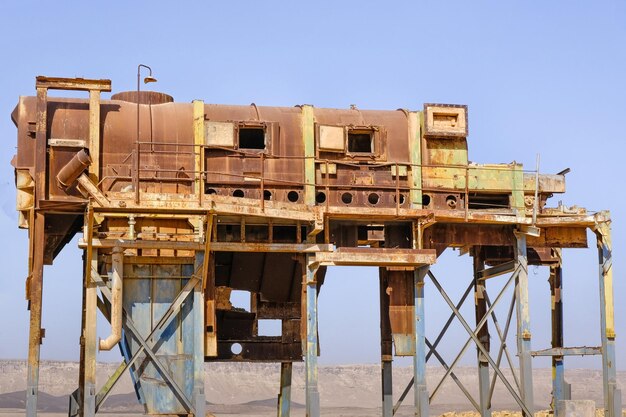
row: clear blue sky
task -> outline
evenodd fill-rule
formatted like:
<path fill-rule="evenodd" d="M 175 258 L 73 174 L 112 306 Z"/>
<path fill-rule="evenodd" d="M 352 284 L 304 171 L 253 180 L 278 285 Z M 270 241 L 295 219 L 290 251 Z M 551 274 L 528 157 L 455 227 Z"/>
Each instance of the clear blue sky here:
<path fill-rule="evenodd" d="M 517 2 L 456 1 L 398 2 L 336 1 L 300 2 L 223 2 L 222 6 L 201 2 L 0 2 L 0 134 L 2 141 L 0 148 L 0 242 L 3 270 L 0 276 L 0 358 L 22 358 L 26 356 L 28 316 L 24 296 L 27 256 L 27 232 L 17 229 L 13 175 L 9 162 L 15 150 L 16 131 L 9 117 L 20 95 L 33 95 L 35 75 L 111 78 L 115 92 L 134 89 L 136 64 L 150 64 L 159 80 L 156 88 L 185 103 L 197 98 L 212 103 L 279 105 L 313 104 L 318 107 L 347 107 L 352 103 L 363 109 L 421 109 L 424 102 L 469 104 L 469 159 L 482 163 L 519 161 L 532 170 L 537 152 L 541 154 L 541 172 L 555 173 L 569 166 L 568 193 L 551 201 L 613 212 L 615 289 L 618 351 L 617 368 L 626 369 L 625 281 L 624 198 L 622 191 L 626 113 L 626 2 L 539 1 Z M 319 301 L 322 363 L 372 363 L 379 360 L 377 274 L 376 269 L 331 269 Z M 47 335 L 41 352 L 44 359 L 78 360 L 81 270 L 80 254 L 73 242 L 45 273 L 43 325 Z M 566 340 L 567 345 L 599 345 L 596 253 L 593 240 L 589 250 L 566 250 L 564 273 L 565 284 Z M 549 292 L 544 269 L 531 269 L 533 348 L 549 348 Z M 471 277 L 471 260 L 450 251 L 433 270 L 457 298 Z M 427 290 L 427 333 L 433 339 L 449 311 L 430 285 Z M 442 349 L 449 359 L 466 337 L 458 325 Z M 599 359 L 568 360 L 568 366 L 599 366 Z M 471 349 L 463 363 L 475 363 L 475 349 Z M 106 335 L 109 327 L 101 320 L 99 334 Z M 117 360 L 117 353 L 100 356 L 105 360 Z M 537 360 L 535 366 L 548 366 L 548 361 Z"/>

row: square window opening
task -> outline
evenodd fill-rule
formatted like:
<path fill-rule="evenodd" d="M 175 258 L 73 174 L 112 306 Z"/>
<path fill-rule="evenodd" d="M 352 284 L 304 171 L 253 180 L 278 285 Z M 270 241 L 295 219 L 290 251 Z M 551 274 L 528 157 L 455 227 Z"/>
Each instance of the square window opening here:
<path fill-rule="evenodd" d="M 265 131 L 263 128 L 251 127 L 244 127 L 239 129 L 239 149 L 265 150 L 266 146 L 265 141 Z"/>
<path fill-rule="evenodd" d="M 353 153 L 368 153 L 370 154 L 374 152 L 373 139 L 373 132 L 369 131 L 349 131 L 348 134 L 348 152 Z"/>

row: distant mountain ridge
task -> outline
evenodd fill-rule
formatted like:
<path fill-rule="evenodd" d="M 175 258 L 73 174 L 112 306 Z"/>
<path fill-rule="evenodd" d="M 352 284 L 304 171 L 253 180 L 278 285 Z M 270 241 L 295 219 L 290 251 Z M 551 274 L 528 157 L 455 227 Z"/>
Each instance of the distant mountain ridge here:
<path fill-rule="evenodd" d="M 205 389 L 207 401 L 217 408 L 221 405 L 232 407 L 238 406 L 275 407 L 279 387 L 280 365 L 265 363 L 206 363 L 205 368 Z M 375 364 L 359 365 L 319 366 L 319 390 L 323 407 L 344 407 L 375 408 L 380 406 L 381 393 L 380 366 Z M 67 412 L 68 396 L 78 385 L 78 362 L 42 361 L 40 373 L 40 405 L 50 412 Z M 26 360 L 0 360 L 0 408 L 24 408 L 26 380 Z M 578 399 L 594 399 L 599 405 L 602 400 L 602 386 L 601 371 L 593 369 L 578 370 L 566 368 L 566 380 L 572 384 L 572 397 Z M 143 411 L 136 399 L 129 376 L 125 373 L 103 407 L 107 411 Z M 448 380 L 438 392 L 434 403 L 456 410 L 464 410 L 472 407 L 452 380 Z M 534 369 L 535 404 L 539 408 L 547 408 L 550 402 L 551 382 L 551 369 Z M 304 378 L 304 367 L 302 363 L 294 363 L 291 400 L 300 406 L 305 403 Z M 412 376 L 412 367 L 396 367 L 393 374 L 394 386 L 394 397 L 398 397 Z M 471 393 L 477 398 L 476 370 L 471 367 L 455 368 L 455 373 Z M 493 404 L 495 409 L 511 408 L 516 405 L 500 381 L 496 387 Z M 102 386 L 117 367 L 117 363 L 99 363 L 97 367 L 97 387 Z M 444 373 L 442 368 L 428 367 L 428 386 L 432 390 Z M 626 372 L 618 372 L 618 380 L 621 386 L 626 386 Z M 504 371 L 505 375 L 510 376 L 510 371 Z"/>

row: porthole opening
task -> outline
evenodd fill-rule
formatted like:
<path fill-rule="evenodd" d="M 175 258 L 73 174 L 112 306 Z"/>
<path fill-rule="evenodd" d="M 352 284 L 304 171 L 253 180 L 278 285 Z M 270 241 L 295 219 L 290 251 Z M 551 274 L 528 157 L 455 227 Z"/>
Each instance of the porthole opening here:
<path fill-rule="evenodd" d="M 241 344 L 239 343 L 233 343 L 231 346 L 231 352 L 235 355 L 240 355 L 243 349 Z"/>
<path fill-rule="evenodd" d="M 425 206 L 429 206 L 431 202 L 431 198 L 430 195 L 426 194 L 423 194 L 422 197 L 422 205 Z"/>
<path fill-rule="evenodd" d="M 399 194 L 399 204 L 402 205 L 405 203 L 406 198 L 404 194 Z M 398 196 L 394 195 L 394 203 L 398 203 Z"/>
<path fill-rule="evenodd" d="M 323 192 L 318 192 L 316 195 L 316 203 L 318 204 L 322 204 L 326 202 L 326 194 Z"/>
<path fill-rule="evenodd" d="M 272 198 L 272 192 L 268 190 L 264 190 L 263 194 L 264 200 L 271 200 Z"/>
<path fill-rule="evenodd" d="M 211 188 L 209 188 L 206 192 L 206 194 L 213 195 L 217 194 L 217 191 L 215 189 Z"/>
<path fill-rule="evenodd" d="M 351 204 L 353 199 L 353 195 L 351 193 L 347 192 L 346 192 L 341 195 L 341 201 L 345 204 Z"/>
<path fill-rule="evenodd" d="M 299 200 L 299 196 L 298 192 L 294 191 L 290 191 L 289 193 L 288 191 L 287 197 L 288 201 L 292 202 L 296 202 Z"/>
<path fill-rule="evenodd" d="M 233 197 L 244 197 L 244 191 L 240 189 L 237 189 L 232 192 Z"/>
<path fill-rule="evenodd" d="M 450 209 L 455 209 L 457 206 L 457 200 L 456 196 L 450 195 L 446 197 L 446 203 Z"/>
<path fill-rule="evenodd" d="M 378 204 L 380 198 L 379 194 L 375 193 L 370 193 L 368 196 L 368 200 L 369 204 L 374 205 Z"/>

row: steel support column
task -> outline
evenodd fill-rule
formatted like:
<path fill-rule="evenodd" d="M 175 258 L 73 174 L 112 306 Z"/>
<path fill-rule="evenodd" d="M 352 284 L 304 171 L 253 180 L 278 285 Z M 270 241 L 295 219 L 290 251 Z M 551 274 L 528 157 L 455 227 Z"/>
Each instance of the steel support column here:
<path fill-rule="evenodd" d="M 97 286 L 94 280 L 91 279 L 91 270 L 97 270 L 97 249 L 88 248 L 85 252 L 85 269 L 84 276 L 82 326 L 81 341 L 79 387 L 79 415 L 82 417 L 93 417 L 96 412 L 96 357 L 97 335 L 96 327 L 97 305 Z M 90 214 L 88 232 L 91 235 L 91 227 L 92 217 Z"/>
<path fill-rule="evenodd" d="M 428 417 L 429 413 L 429 397 L 426 384 L 426 345 L 425 330 L 424 279 L 429 270 L 429 266 L 424 266 L 416 269 L 414 277 L 414 292 L 415 310 L 414 319 L 415 341 L 414 370 L 415 389 L 414 391 L 415 417 Z"/>
<path fill-rule="evenodd" d="M 199 280 L 196 284 L 193 290 L 193 326 L 194 330 L 193 339 L 193 349 L 194 353 L 193 370 L 194 385 L 192 395 L 193 409 L 194 407 L 196 417 L 205 417 L 206 400 L 205 393 L 205 375 L 204 371 L 205 337 L 205 302 L 202 282 L 205 280 Z M 211 256 L 202 252 L 196 254 L 195 266 L 195 270 L 201 270 L 206 280 L 207 272 L 205 267 L 204 256 Z"/>
<path fill-rule="evenodd" d="M 380 307 L 381 352 L 381 381 L 382 403 L 382 417 L 393 417 L 393 396 L 392 373 L 393 344 L 389 311 L 390 304 L 389 295 L 387 294 L 388 282 L 387 268 L 379 268 L 379 285 Z"/>
<path fill-rule="evenodd" d="M 486 287 L 485 280 L 479 279 L 479 274 L 484 270 L 485 266 L 483 255 L 480 247 L 475 247 L 473 255 L 474 277 L 474 289 L 475 311 L 476 322 L 477 326 L 488 310 L 485 295 Z M 491 408 L 489 396 L 490 381 L 489 372 L 489 364 L 485 356 L 479 348 L 477 348 L 478 370 L 479 395 L 480 411 L 482 417 L 491 417 Z M 486 322 L 476 335 L 488 353 L 490 349 L 490 336 L 488 326 Z"/>
<path fill-rule="evenodd" d="M 311 255 L 306 255 L 304 282 L 306 294 L 306 354 L 305 358 L 306 378 L 306 417 L 320 417 L 320 401 L 318 387 L 318 366 L 317 361 L 318 349 L 317 318 L 317 283 L 316 279 L 317 265 L 312 265 L 311 261 L 315 258 Z"/>
<path fill-rule="evenodd" d="M 550 267 L 550 271 L 549 282 L 551 294 L 551 328 L 552 330 L 551 345 L 553 349 L 563 348 L 563 323 L 562 284 L 562 266 L 559 264 Z M 566 400 L 571 398 L 569 386 L 565 381 L 564 368 L 564 356 L 552 356 L 552 408 L 555 415 L 560 415 L 559 404 L 559 400 Z M 560 258 L 560 249 L 553 249 L 558 252 Z"/>
<path fill-rule="evenodd" d="M 521 398 L 529 413 L 523 413 L 528 417 L 533 417 L 534 411 L 533 383 L 532 374 L 531 341 L 529 304 L 528 283 L 528 268 L 527 255 L 526 234 L 515 232 L 516 242 L 515 258 L 518 268 L 515 290 L 516 299 L 517 343 L 519 360 L 521 393 Z"/>
<path fill-rule="evenodd" d="M 285 362 L 281 364 L 280 391 L 278 397 L 277 417 L 290 417 L 291 397 L 292 371 L 292 362 Z"/>
<path fill-rule="evenodd" d="M 28 356 L 27 386 L 26 401 L 26 417 L 35 417 L 37 413 L 38 384 L 39 380 L 40 348 L 42 341 L 41 317 L 44 255 L 44 250 L 45 242 L 44 238 L 45 226 L 45 217 L 43 213 L 37 212 L 33 212 L 31 219 L 34 217 L 34 222 L 30 222 L 31 233 L 30 240 L 32 247 L 31 255 L 30 274 L 27 280 L 28 307 L 30 311 L 29 347 Z"/>
<path fill-rule="evenodd" d="M 603 372 L 603 381 L 605 412 L 606 417 L 619 417 L 622 415 L 621 408 L 621 390 L 617 389 L 615 355 L 615 339 L 614 314 L 613 288 L 612 269 L 612 247 L 610 225 L 607 221 L 596 225 L 596 230 L 599 259 L 599 276 L 601 335 Z"/>

